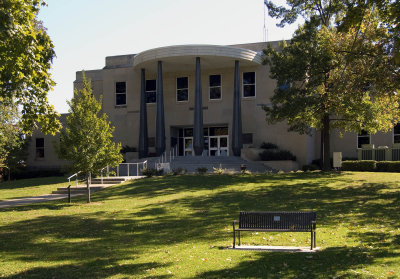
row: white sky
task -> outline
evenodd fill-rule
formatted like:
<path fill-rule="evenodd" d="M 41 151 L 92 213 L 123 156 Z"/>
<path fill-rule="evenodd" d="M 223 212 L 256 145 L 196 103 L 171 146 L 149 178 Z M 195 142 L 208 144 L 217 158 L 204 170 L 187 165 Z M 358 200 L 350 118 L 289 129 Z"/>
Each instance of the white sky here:
<path fill-rule="evenodd" d="M 39 18 L 47 29 L 54 44 L 57 57 L 53 60 L 52 77 L 57 84 L 49 94 L 49 100 L 60 114 L 69 111 L 65 100 L 70 100 L 73 95 L 73 82 L 75 78 L 75 72 L 82 70 L 100 69 L 104 67 L 106 56 L 129 54 L 135 54 L 148 49 L 164 46 L 186 44 L 208 44 L 223 45 L 258 42 L 263 41 L 264 13 L 263 0 L 46 0 L 48 6 L 41 9 Z M 290 39 L 298 24 L 283 28 L 276 27 L 276 22 L 267 16 L 266 21 L 269 41 Z"/>

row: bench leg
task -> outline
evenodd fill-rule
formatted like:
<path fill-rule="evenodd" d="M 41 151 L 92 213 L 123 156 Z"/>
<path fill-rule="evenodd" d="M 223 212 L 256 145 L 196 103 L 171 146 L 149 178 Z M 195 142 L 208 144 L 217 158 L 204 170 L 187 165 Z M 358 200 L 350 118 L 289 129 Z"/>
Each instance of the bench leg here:
<path fill-rule="evenodd" d="M 314 249 L 313 248 L 313 244 L 314 234 L 312 229 L 311 231 L 311 246 L 310 250 Z"/>
<path fill-rule="evenodd" d="M 241 245 L 240 232 L 241 231 L 238 231 L 238 235 L 239 241 L 238 245 L 240 246 Z"/>

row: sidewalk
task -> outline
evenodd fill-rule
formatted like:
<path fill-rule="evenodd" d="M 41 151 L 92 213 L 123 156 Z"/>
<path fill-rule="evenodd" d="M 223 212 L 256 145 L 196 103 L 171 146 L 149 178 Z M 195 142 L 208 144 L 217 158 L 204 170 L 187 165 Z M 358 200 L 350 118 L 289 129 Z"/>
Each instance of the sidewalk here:
<path fill-rule="evenodd" d="M 68 199 L 68 195 L 66 194 L 46 194 L 48 195 L 35 196 L 16 199 L 12 199 L 3 201 L 0 201 L 0 209 L 2 208 L 15 207 L 13 206 L 25 205 L 29 204 L 45 202 L 54 200 L 65 199 L 63 198 Z M 71 194 L 71 197 L 79 196 L 84 194 Z"/>

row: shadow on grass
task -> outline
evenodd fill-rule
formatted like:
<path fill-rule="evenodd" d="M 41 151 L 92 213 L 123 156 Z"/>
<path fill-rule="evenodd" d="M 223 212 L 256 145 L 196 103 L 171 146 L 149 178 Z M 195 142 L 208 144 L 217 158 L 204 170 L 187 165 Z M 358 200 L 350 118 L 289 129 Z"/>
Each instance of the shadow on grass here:
<path fill-rule="evenodd" d="M 49 177 L 45 178 L 35 178 L 29 179 L 15 180 L 3 182 L 0 182 L 0 190 L 5 189 L 19 189 L 29 187 L 42 186 L 61 183 L 66 183 L 66 177 Z"/>
<path fill-rule="evenodd" d="M 258 252 L 253 254 L 250 258 L 243 259 L 239 264 L 231 267 L 213 271 L 208 271 L 198 274 L 195 278 L 322 278 L 335 278 L 338 276 L 341 278 L 377 278 L 367 274 L 361 274 L 354 270 L 362 266 L 372 264 L 377 258 L 383 258 L 398 257 L 400 254 L 387 251 L 382 252 L 378 250 L 369 251 L 365 249 L 355 248 L 350 249 L 346 247 L 330 247 L 322 251 L 313 254 L 295 253 Z"/>
<path fill-rule="evenodd" d="M 58 266 L 46 268 L 38 267 L 28 269 L 26 274 L 35 277 L 75 278 L 79 277 L 96 278 L 119 275 L 159 278 L 166 278 L 170 275 L 151 276 L 146 273 L 148 269 L 167 267 L 170 263 L 157 260 L 143 264 L 135 263 L 135 259 L 149 253 L 160 247 L 188 242 L 213 244 L 222 241 L 231 244 L 231 230 L 225 230 L 238 215 L 240 210 L 316 210 L 318 220 L 317 227 L 332 231 L 340 223 L 353 226 L 370 224 L 379 220 L 379 224 L 392 227 L 398 220 L 400 191 L 385 191 L 396 187 L 394 183 L 378 184 L 359 180 L 356 186 L 350 175 L 323 173 L 299 174 L 239 176 L 185 176 L 145 179 L 109 188 L 92 196 L 94 202 L 121 200 L 121 205 L 114 212 L 104 207 L 92 213 L 80 213 L 76 215 L 66 215 L 65 207 L 70 205 L 57 202 L 13 208 L 19 210 L 33 210 L 50 209 L 61 212 L 55 216 L 43 216 L 30 220 L 19 221 L 0 227 L 0 252 L 16 260 L 30 263 L 44 261 L 52 262 Z M 196 278 L 292 278 L 328 278 L 337 274 L 346 278 L 373 278 L 358 274 L 353 270 L 373 263 L 379 259 L 388 259 L 400 256 L 397 252 L 390 251 L 400 240 L 385 232 L 363 232 L 350 229 L 349 237 L 355 238 L 376 249 L 329 247 L 315 254 L 267 253 L 255 252 L 251 258 L 243 258 L 237 266 L 215 270 L 208 270 L 198 274 Z M 134 199 L 149 200 L 138 207 L 133 204 Z M 75 203 L 85 202 L 85 197 L 73 199 Z M 24 277 L 25 272 L 8 278 Z M 336 187 L 330 187 L 331 183 L 341 183 Z M 66 260 L 77 264 L 64 264 Z M 237 251 L 232 251 L 232 258 Z M 197 194 L 204 190 L 204 194 Z"/>

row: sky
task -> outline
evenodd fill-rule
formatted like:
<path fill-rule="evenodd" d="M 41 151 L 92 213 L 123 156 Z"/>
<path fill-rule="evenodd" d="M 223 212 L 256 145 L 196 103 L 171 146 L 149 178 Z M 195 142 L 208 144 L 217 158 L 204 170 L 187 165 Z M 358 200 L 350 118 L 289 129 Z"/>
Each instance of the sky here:
<path fill-rule="evenodd" d="M 49 95 L 49 102 L 55 106 L 58 113 L 68 113 L 68 106 L 66 101 L 71 99 L 73 95 L 73 83 L 76 71 L 99 69 L 104 68 L 106 56 L 130 54 L 136 54 L 142 51 L 158 47 L 187 44 L 202 44 L 225 45 L 258 42 L 264 41 L 264 0 L 259 0 L 46 0 L 47 6 L 42 7 L 38 17 L 43 23 L 55 46 L 56 57 L 53 61 L 51 73 L 56 85 Z M 282 28 L 276 27 L 276 21 L 266 15 L 265 19 L 268 41 L 290 39 L 297 27 L 298 23 Z"/>

